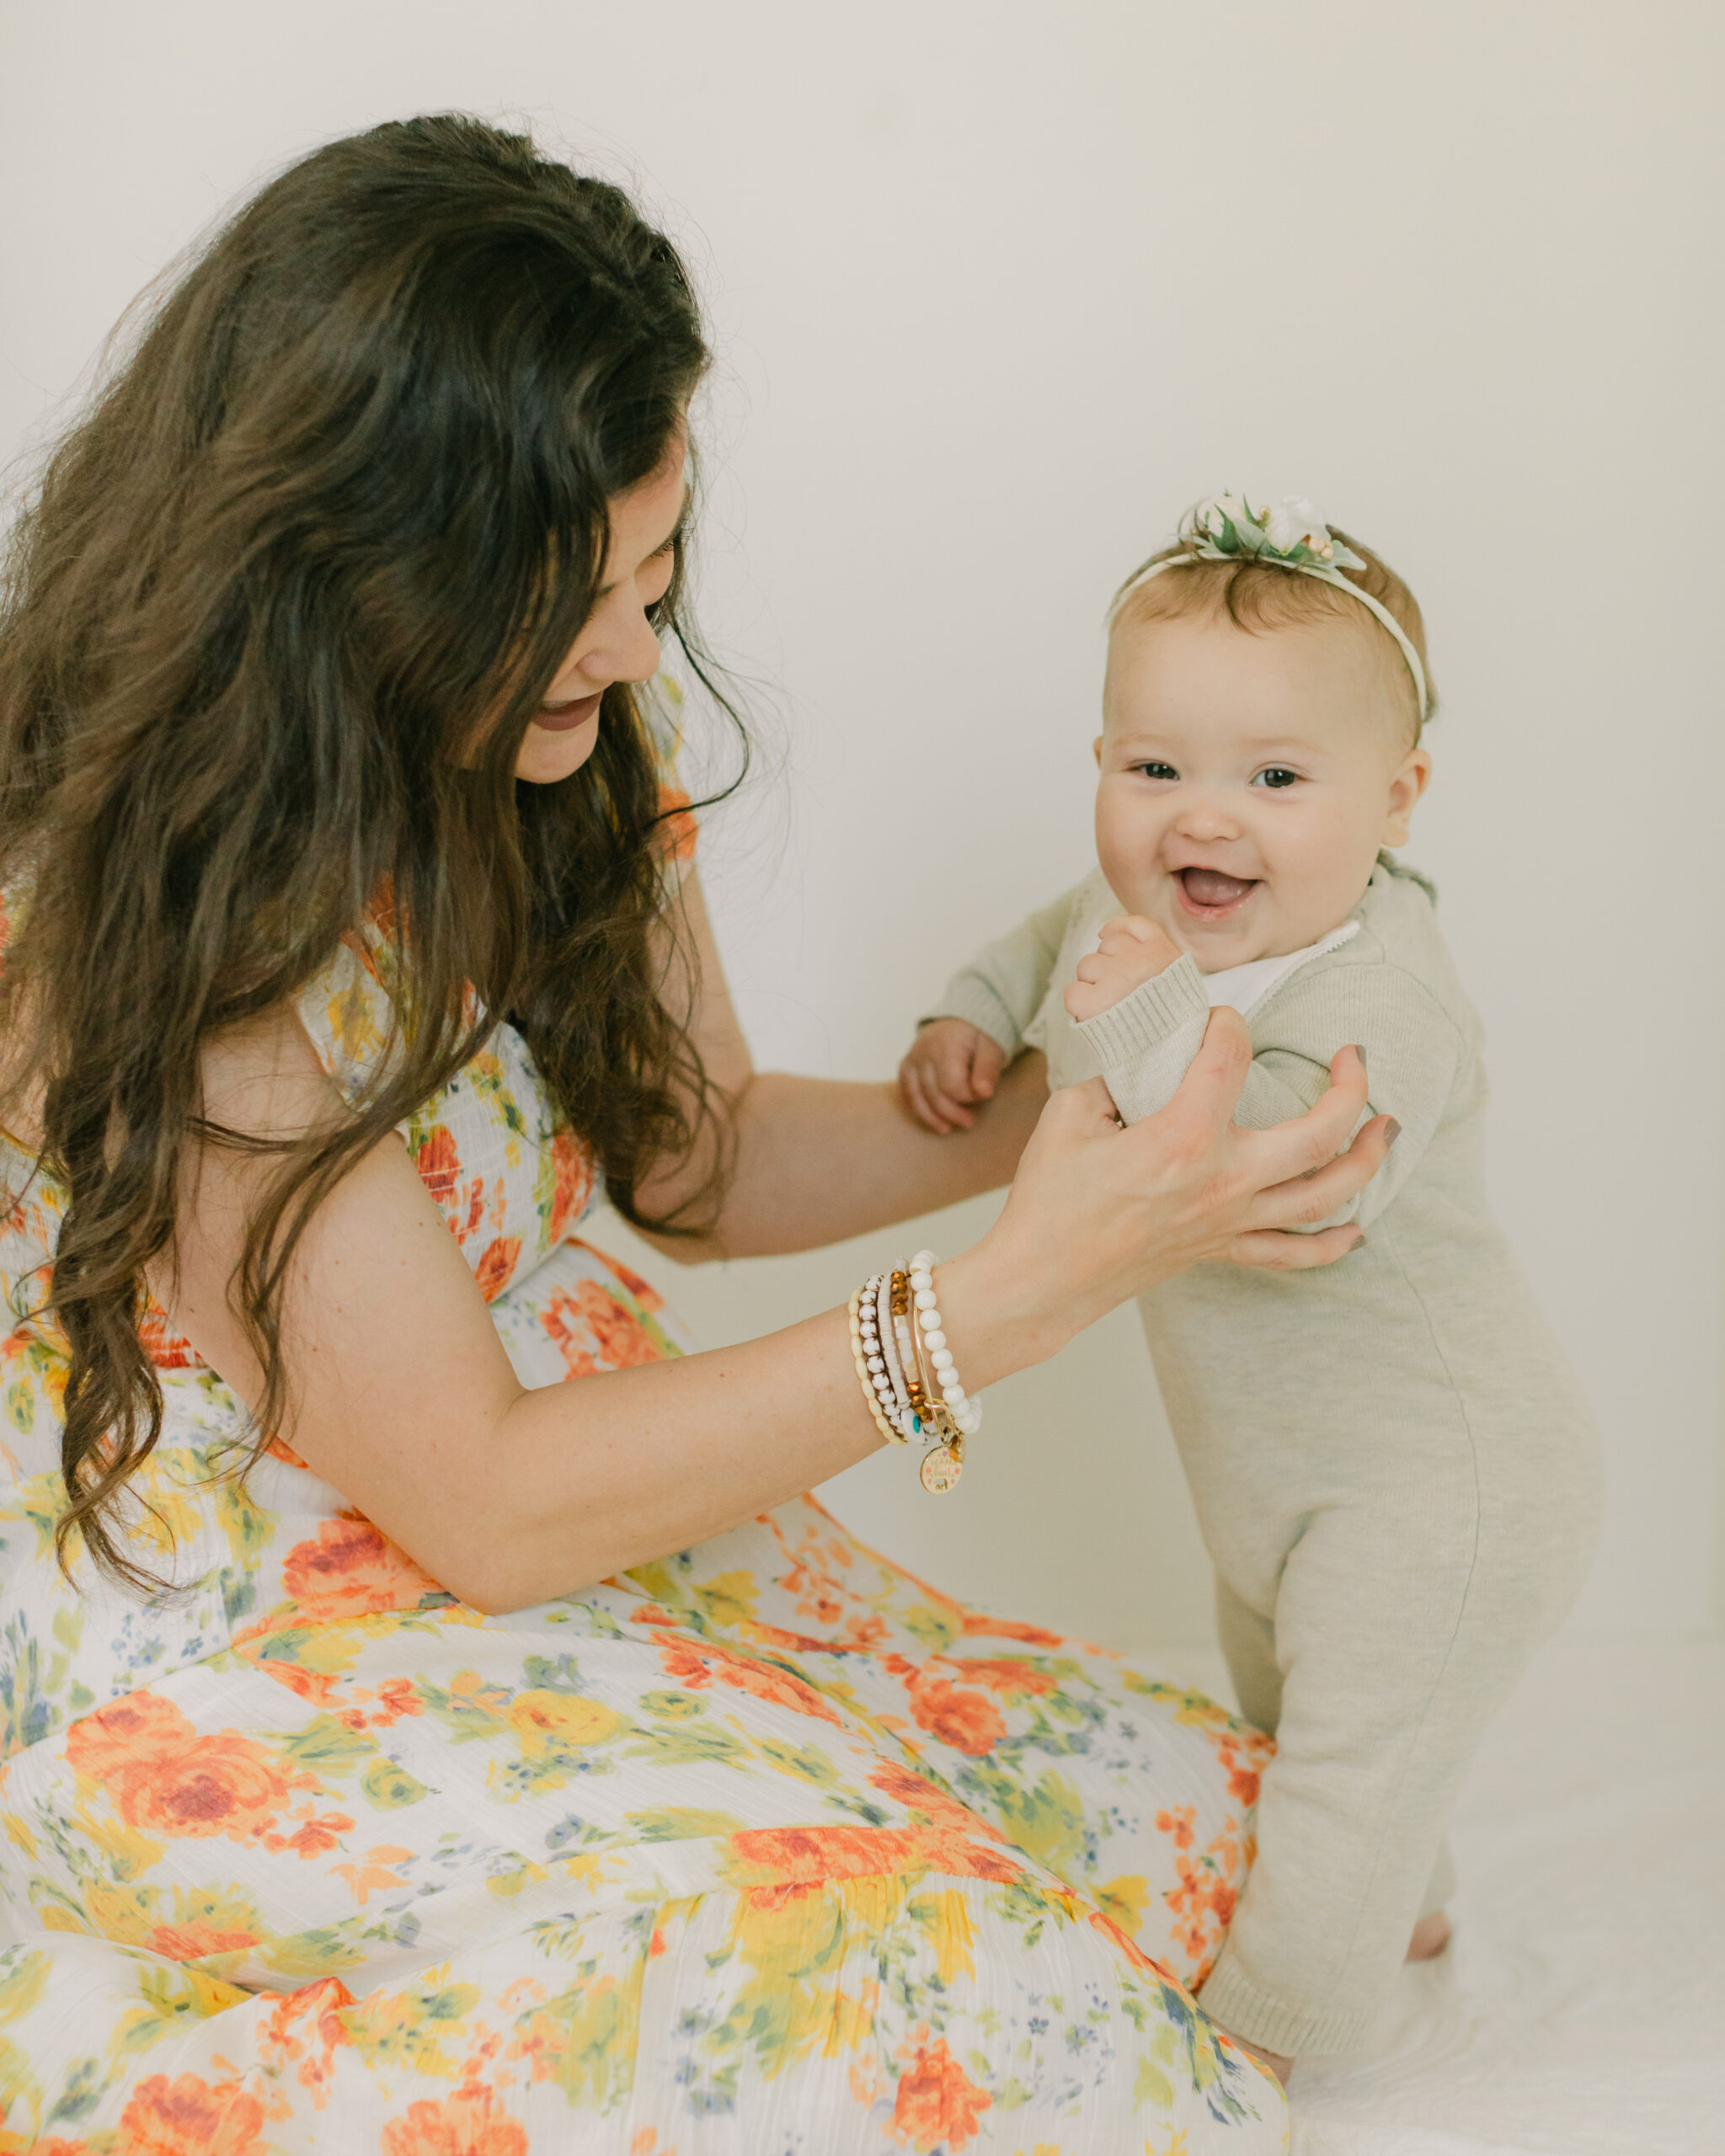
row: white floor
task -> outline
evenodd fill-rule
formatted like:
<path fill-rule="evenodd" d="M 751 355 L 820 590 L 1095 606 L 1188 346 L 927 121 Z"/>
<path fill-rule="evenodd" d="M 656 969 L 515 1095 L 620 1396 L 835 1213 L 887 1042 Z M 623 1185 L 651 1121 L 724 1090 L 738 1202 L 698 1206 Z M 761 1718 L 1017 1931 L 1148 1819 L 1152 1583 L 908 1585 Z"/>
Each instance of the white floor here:
<path fill-rule="evenodd" d="M 1291 2083 L 1294 2156 L 1725 2156 L 1725 1644 L 1583 1646 L 1565 1642 L 1546 1649 L 1493 1731 L 1467 1785 L 1452 1836 L 1461 1883 L 1453 1907 L 1455 1941 L 1440 1961 L 1402 1972 L 1381 2055 L 1365 2064 L 1297 2067 Z M 1197 1682 L 1213 1676 L 1196 1657 L 1150 1656 Z"/>

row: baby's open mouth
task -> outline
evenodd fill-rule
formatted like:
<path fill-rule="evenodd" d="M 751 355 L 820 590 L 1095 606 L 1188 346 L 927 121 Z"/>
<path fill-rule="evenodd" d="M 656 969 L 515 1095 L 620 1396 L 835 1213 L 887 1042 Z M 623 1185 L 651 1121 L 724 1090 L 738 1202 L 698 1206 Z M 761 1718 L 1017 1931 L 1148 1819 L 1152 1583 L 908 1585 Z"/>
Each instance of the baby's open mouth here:
<path fill-rule="evenodd" d="M 1256 886 L 1258 879 L 1242 879 L 1208 867 L 1189 867 L 1180 872 L 1178 877 L 1188 904 L 1193 910 L 1210 912 L 1225 910 L 1240 903 Z"/>

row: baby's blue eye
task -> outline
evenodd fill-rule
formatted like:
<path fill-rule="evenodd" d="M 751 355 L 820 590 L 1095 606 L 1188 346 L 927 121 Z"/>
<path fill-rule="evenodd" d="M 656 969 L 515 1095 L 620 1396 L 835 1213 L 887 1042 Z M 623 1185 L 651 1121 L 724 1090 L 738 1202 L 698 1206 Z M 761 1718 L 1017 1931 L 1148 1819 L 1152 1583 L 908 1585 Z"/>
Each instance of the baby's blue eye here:
<path fill-rule="evenodd" d="M 1178 773 L 1173 766 L 1165 761 L 1153 760 L 1136 764 L 1132 768 L 1147 777 L 1160 781 L 1172 781 L 1178 779 Z"/>
<path fill-rule="evenodd" d="M 1257 775 L 1252 783 L 1277 790 L 1284 789 L 1298 782 L 1299 774 L 1286 767 L 1271 766 L 1266 768 Z"/>

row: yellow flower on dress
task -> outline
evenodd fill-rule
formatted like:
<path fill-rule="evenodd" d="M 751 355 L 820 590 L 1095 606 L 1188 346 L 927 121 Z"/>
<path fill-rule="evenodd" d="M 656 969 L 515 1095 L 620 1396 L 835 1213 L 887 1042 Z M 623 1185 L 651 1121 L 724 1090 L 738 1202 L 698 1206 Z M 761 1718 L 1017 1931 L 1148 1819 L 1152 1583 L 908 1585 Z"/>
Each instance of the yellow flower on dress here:
<path fill-rule="evenodd" d="M 507 1709 L 505 1719 L 521 1737 L 524 1756 L 534 1758 L 558 1748 L 584 1747 L 603 1742 L 622 1726 L 622 1717 L 612 1710 L 587 1697 L 546 1689 L 534 1689 L 521 1692 Z"/>

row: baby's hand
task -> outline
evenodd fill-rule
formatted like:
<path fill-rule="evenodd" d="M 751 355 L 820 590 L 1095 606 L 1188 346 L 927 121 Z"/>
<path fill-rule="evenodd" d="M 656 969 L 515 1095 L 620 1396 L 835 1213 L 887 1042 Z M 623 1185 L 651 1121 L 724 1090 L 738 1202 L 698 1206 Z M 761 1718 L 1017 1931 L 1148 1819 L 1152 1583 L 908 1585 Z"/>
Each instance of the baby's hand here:
<path fill-rule="evenodd" d="M 1146 981 L 1161 974 L 1181 956 L 1179 948 L 1162 928 L 1143 916 L 1125 915 L 1110 921 L 1102 931 L 1099 950 L 1078 962 L 1076 980 L 1065 990 L 1063 1000 L 1070 1017 L 1081 1022 L 1095 1018 L 1124 999 Z"/>
<path fill-rule="evenodd" d="M 942 1134 L 972 1126 L 972 1107 L 991 1097 L 1006 1059 L 999 1045 L 988 1035 L 964 1020 L 943 1017 L 923 1023 L 900 1068 L 899 1080 L 901 1094 L 911 1112 L 929 1129 Z"/>

